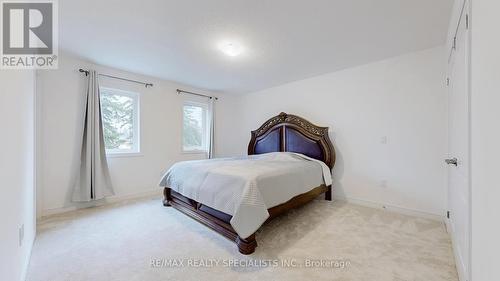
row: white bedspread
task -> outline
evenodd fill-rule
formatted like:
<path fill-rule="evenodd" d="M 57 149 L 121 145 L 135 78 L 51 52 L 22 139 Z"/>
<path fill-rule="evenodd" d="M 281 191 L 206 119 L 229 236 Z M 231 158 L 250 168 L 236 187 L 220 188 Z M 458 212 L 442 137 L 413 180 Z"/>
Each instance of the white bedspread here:
<path fill-rule="evenodd" d="M 232 215 L 231 225 L 241 238 L 246 238 L 255 232 L 265 221 L 269 216 L 267 209 L 283 203 L 300 194 L 305 193 L 322 184 L 331 185 L 332 181 L 331 172 L 328 166 L 321 161 L 313 159 L 301 154 L 285 152 L 276 152 L 264 154 L 233 158 L 226 158 L 205 160 L 187 161 L 176 163 L 167 171 L 160 182 L 160 186 L 169 188 L 183 195 L 219 211 Z"/>

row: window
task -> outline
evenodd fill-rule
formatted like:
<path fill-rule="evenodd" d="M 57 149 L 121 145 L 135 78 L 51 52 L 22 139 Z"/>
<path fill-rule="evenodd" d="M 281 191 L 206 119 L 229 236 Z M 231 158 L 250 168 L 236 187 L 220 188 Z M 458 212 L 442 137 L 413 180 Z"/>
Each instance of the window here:
<path fill-rule="evenodd" d="M 208 128 L 208 105 L 204 103 L 200 103 L 196 102 L 186 101 L 183 107 L 183 152 L 206 152 L 208 149 L 208 135 L 209 137 Z"/>
<path fill-rule="evenodd" d="M 136 93 L 107 88 L 100 88 L 101 99 L 100 97 L 105 145 L 107 154 L 140 153 L 139 138 L 139 95 Z"/>

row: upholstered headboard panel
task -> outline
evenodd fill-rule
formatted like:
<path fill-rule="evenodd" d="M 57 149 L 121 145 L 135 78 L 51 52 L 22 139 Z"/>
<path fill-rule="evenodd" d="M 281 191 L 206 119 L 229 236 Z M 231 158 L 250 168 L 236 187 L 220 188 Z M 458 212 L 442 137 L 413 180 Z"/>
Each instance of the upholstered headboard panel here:
<path fill-rule="evenodd" d="M 331 141 L 328 135 L 328 127 L 319 127 L 298 116 L 284 113 L 280 114 L 268 120 L 258 129 L 252 132 L 252 136 L 248 148 L 248 155 L 267 153 L 270 152 L 294 152 L 303 154 L 312 158 L 320 160 L 324 162 L 332 169 L 335 162 L 335 152 Z"/>
<path fill-rule="evenodd" d="M 276 128 L 268 132 L 262 139 L 255 143 L 254 152 L 253 154 L 261 154 L 271 152 L 281 151 L 281 138 L 282 140 L 281 132 L 281 128 Z"/>

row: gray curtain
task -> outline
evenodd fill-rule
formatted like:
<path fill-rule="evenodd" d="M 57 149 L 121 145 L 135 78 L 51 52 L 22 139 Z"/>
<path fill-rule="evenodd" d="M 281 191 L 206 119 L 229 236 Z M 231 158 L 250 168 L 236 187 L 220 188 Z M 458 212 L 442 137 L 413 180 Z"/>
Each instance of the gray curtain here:
<path fill-rule="evenodd" d="M 114 194 L 112 187 L 107 163 L 104 140 L 102 120 L 101 116 L 100 97 L 98 78 L 98 72 L 90 70 L 88 77 L 88 83 L 85 101 L 85 109 L 81 155 L 81 162 L 75 185 L 72 199 L 77 202 L 97 200 Z"/>
<path fill-rule="evenodd" d="M 211 97 L 209 101 L 209 135 L 208 140 L 209 138 L 208 149 L 208 158 L 211 159 L 215 157 L 215 142 L 214 144 L 215 138 L 215 98 Z"/>

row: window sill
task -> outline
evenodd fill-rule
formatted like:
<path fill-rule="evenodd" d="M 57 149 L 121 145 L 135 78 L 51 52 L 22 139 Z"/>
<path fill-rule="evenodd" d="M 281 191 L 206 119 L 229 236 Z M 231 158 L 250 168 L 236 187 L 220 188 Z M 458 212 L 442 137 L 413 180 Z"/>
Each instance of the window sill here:
<path fill-rule="evenodd" d="M 191 150 L 187 151 L 182 151 L 182 154 L 206 154 L 204 155 L 208 154 L 208 152 L 203 150 Z"/>
<path fill-rule="evenodd" d="M 137 157 L 143 157 L 144 155 L 143 153 L 137 152 L 133 152 L 129 153 L 107 153 L 106 156 L 108 158 L 120 158 Z"/>

